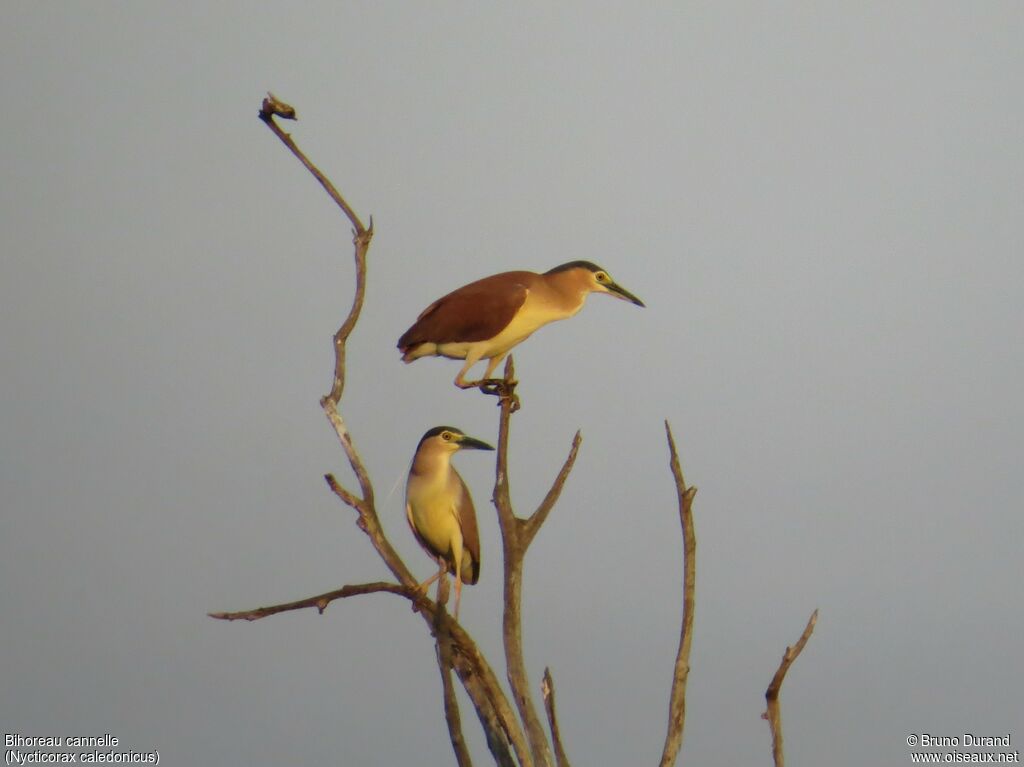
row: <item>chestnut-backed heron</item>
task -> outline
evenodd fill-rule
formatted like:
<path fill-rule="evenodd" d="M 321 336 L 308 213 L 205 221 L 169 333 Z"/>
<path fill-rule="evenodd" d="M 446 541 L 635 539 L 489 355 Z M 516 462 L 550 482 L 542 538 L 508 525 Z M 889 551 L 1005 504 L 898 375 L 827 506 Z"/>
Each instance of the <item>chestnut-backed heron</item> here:
<path fill-rule="evenodd" d="M 397 342 L 406 364 L 424 356 L 442 356 L 466 361 L 454 381 L 461 388 L 473 388 L 489 382 L 494 371 L 510 350 L 547 323 L 572 317 L 581 310 L 589 293 L 605 293 L 643 307 L 641 300 L 615 282 L 604 269 L 588 261 L 572 261 L 540 274 L 527 271 L 510 271 L 483 278 L 455 290 L 428 306 Z M 490 360 L 481 380 L 467 381 L 465 376 L 472 366 L 482 359 Z"/>

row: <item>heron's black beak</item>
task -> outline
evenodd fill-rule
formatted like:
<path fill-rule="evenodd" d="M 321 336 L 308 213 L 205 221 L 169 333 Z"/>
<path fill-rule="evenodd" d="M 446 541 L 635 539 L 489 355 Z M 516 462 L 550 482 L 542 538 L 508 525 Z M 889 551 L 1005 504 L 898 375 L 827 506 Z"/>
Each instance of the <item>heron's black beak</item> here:
<path fill-rule="evenodd" d="M 613 281 L 604 286 L 613 296 L 630 302 L 641 307 L 645 307 L 645 304 L 637 297 Z"/>
<path fill-rule="evenodd" d="M 459 447 L 462 449 L 473 449 L 493 451 L 494 449 L 492 446 L 480 440 L 467 436 L 462 436 L 459 440 Z"/>

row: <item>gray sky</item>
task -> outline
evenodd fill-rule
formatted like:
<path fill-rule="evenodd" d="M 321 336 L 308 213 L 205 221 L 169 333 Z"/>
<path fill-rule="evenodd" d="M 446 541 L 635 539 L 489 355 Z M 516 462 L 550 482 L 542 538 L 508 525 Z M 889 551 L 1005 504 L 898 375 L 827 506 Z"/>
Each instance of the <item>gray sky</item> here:
<path fill-rule="evenodd" d="M 451 764 L 430 638 L 402 600 L 371 597 L 249 624 L 218 624 L 206 611 L 250 608 L 387 576 L 368 543 L 322 481 L 327 470 L 350 477 L 317 401 L 329 386 L 332 335 L 352 299 L 349 223 L 255 116 L 267 88 L 299 108 L 293 135 L 363 215 L 376 220 L 366 311 L 351 344 L 344 412 L 375 481 L 385 528 L 417 574 L 433 571 L 404 524 L 401 481 L 421 432 L 443 422 L 490 441 L 497 435 L 493 400 L 451 386 L 458 364 L 433 358 L 402 366 L 394 342 L 429 301 L 471 279 L 512 268 L 543 270 L 572 259 L 596 260 L 649 305 L 643 310 L 595 295 L 578 319 L 544 329 L 515 353 L 524 407 L 513 422 L 512 495 L 524 514 L 540 500 L 579 427 L 585 438 L 577 469 L 527 560 L 524 613 L 527 660 L 534 684 L 552 666 L 567 747 L 576 764 L 654 764 L 661 749 L 680 614 L 681 544 L 661 420 L 673 422 L 688 480 L 697 486 L 698 598 L 683 759 L 687 764 L 766 764 L 771 756 L 762 695 L 782 655 L 817 606 L 819 627 L 782 690 L 787 752 L 791 764 L 909 764 L 908 734 L 1006 734 L 1024 742 L 1021 468 L 1024 197 L 1024 9 L 1019 3 L 703 4 L 459 4 L 19 3 L 0 10 L 0 84 L 7 118 L 0 150 L 0 365 L 0 729 L 25 735 L 113 735 L 135 750 L 159 749 L 164 765 Z M 462 619 L 497 664 L 500 650 L 500 545 L 490 498 L 492 457 L 466 453 L 456 462 L 477 498 L 483 544 L 482 581 L 463 595 Z M 468 704 L 463 713 L 479 762 L 487 758 Z"/>

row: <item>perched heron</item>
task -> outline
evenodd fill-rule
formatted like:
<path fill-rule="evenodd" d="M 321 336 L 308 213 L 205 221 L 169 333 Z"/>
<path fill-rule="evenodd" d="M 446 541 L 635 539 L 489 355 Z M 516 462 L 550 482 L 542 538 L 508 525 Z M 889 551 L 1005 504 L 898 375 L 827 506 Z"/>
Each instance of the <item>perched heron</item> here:
<path fill-rule="evenodd" d="M 542 274 L 526 271 L 510 271 L 484 278 L 457 289 L 428 306 L 397 342 L 406 364 L 424 356 L 442 356 L 466 361 L 453 382 L 461 388 L 473 388 L 489 382 L 494 371 L 510 350 L 547 323 L 571 317 L 581 310 L 589 293 L 606 293 L 643 307 L 642 301 L 614 281 L 604 269 L 588 261 L 571 261 Z M 471 367 L 484 358 L 490 360 L 481 380 L 466 381 L 465 376 Z"/>
<path fill-rule="evenodd" d="M 449 569 L 455 575 L 455 617 L 458 617 L 462 583 L 475 584 L 479 580 L 480 564 L 480 544 L 474 506 L 467 486 L 451 463 L 452 455 L 462 449 L 494 450 L 493 446 L 466 435 L 458 429 L 447 426 L 438 426 L 427 431 L 419 442 L 407 480 L 406 507 L 408 522 L 418 542 L 438 563 L 440 571 L 418 587 L 425 590 Z"/>

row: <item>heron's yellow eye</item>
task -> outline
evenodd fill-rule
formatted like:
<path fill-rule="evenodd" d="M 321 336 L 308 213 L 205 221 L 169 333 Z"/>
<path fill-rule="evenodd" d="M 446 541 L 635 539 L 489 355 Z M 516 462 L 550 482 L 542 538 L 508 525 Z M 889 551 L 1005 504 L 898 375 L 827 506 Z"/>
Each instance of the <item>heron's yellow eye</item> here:
<path fill-rule="evenodd" d="M 452 435 L 451 433 L 446 431 L 442 433 L 442 439 L 446 441 L 450 441 L 452 439 Z"/>
<path fill-rule="evenodd" d="M 607 282 L 609 278 L 607 274 L 603 272 L 598 272 L 595 276 L 596 280 L 602 283 Z"/>

